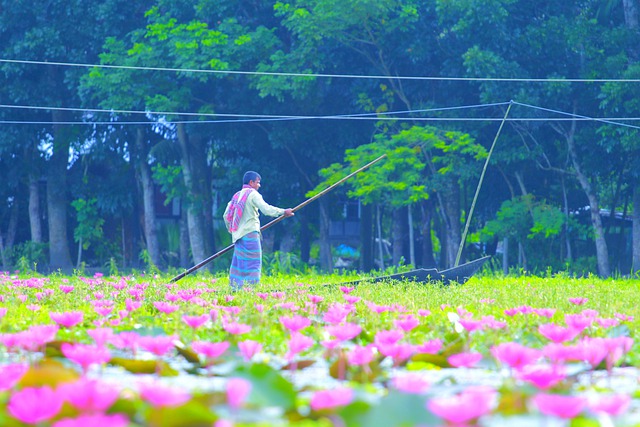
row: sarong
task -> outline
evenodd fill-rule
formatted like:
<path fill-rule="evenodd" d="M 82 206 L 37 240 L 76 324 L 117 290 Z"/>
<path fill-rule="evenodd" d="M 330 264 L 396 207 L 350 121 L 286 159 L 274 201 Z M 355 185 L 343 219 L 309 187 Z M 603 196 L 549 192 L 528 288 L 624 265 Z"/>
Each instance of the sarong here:
<path fill-rule="evenodd" d="M 261 237 L 259 233 L 254 231 L 249 233 L 236 241 L 234 247 L 234 252 L 230 269 L 229 277 L 230 285 L 233 290 L 238 290 L 242 288 L 245 283 L 255 284 L 259 283 L 261 275 L 262 259 Z"/>

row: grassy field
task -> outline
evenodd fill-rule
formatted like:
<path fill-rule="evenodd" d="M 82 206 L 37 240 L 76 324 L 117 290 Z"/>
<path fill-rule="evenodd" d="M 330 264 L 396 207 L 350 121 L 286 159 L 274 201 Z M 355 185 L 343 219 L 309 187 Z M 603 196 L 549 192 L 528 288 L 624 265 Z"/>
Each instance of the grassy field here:
<path fill-rule="evenodd" d="M 352 275 L 267 276 L 259 287 L 231 293 L 226 278 L 200 274 L 170 285 L 168 277 L 139 274 L 122 277 L 47 276 L 13 275 L 0 275 L 0 300 L 2 360 L 0 367 L 0 425 L 68 426 L 93 425 L 117 426 L 340 425 L 386 426 L 451 425 L 639 425 L 637 369 L 640 359 L 635 343 L 639 316 L 640 281 L 560 277 L 476 277 L 462 285 L 422 284 L 399 282 L 345 286 L 338 284 L 356 278 Z"/>

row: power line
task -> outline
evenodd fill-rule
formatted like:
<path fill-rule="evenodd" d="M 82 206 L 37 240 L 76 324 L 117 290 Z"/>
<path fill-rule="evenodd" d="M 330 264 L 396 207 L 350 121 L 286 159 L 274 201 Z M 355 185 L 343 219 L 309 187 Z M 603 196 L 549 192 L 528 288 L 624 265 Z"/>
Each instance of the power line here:
<path fill-rule="evenodd" d="M 447 111 L 499 106 L 510 104 L 507 102 L 482 104 L 424 109 L 406 110 L 386 112 L 360 113 L 344 114 L 324 116 L 288 115 L 278 115 L 235 113 L 211 113 L 189 112 L 161 111 L 104 109 L 72 107 L 39 106 L 29 105 L 7 104 L 0 104 L 0 108 L 15 109 L 38 110 L 65 111 L 95 113 L 124 114 L 137 114 L 167 116 L 187 116 L 210 117 L 254 118 L 301 119 L 307 118 L 312 119 L 323 117 L 321 118 L 342 117 L 363 117 L 370 116 L 374 117 L 397 114 L 410 114 Z"/>
<path fill-rule="evenodd" d="M 40 121 L 0 120 L 0 124 L 49 125 L 112 125 L 116 126 L 125 125 L 161 125 L 168 126 L 176 124 L 214 124 L 285 121 L 298 120 L 360 120 L 430 122 L 435 121 L 462 122 L 493 122 L 497 121 L 520 122 L 552 122 L 575 121 L 593 121 L 640 130 L 640 126 L 619 122 L 623 121 L 640 121 L 640 117 L 604 117 L 596 118 L 512 101 L 506 102 L 426 109 L 396 111 L 380 113 L 364 113 L 320 116 L 300 115 L 269 115 L 247 114 L 211 113 L 200 113 L 188 112 L 184 113 L 131 110 L 115 110 L 63 107 L 14 105 L 0 104 L 0 108 L 20 109 L 56 110 L 98 113 L 142 114 L 149 115 L 177 115 L 234 118 L 223 120 L 189 120 L 167 121 Z M 492 117 L 403 117 L 391 116 L 397 114 L 411 114 L 484 108 L 508 105 L 509 104 L 517 105 L 527 108 L 539 110 L 560 115 L 565 117 Z"/>
<path fill-rule="evenodd" d="M 640 79 L 618 78 L 605 78 L 601 79 L 591 78 L 523 78 L 491 77 L 459 77 L 437 76 L 396 76 L 374 75 L 336 74 L 314 73 L 274 72 L 269 72 L 234 70 L 211 70 L 180 68 L 132 66 L 100 64 L 78 63 L 8 59 L 0 59 L 0 63 L 75 67 L 90 68 L 122 69 L 129 70 L 174 72 L 185 73 L 197 73 L 264 76 L 297 77 L 368 79 L 384 79 L 430 81 L 456 81 L 479 82 L 528 82 L 551 83 L 565 82 L 578 83 L 605 83 L 609 82 L 620 83 L 639 83 Z"/>

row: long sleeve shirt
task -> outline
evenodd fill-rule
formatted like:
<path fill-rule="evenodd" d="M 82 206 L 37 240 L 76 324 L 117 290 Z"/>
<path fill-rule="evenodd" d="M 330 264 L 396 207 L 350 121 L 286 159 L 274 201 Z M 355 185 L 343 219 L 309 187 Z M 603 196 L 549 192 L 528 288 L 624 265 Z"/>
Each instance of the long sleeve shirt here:
<path fill-rule="evenodd" d="M 284 215 L 285 209 L 276 207 L 268 204 L 265 202 L 261 194 L 257 191 L 251 191 L 246 200 L 245 205 L 240 222 L 236 231 L 232 232 L 232 242 L 234 243 L 239 239 L 251 232 L 255 231 L 260 232 L 260 227 L 259 212 L 272 217 L 278 217 Z M 226 218 L 226 214 L 229 209 L 230 203 L 226 207 L 225 213 L 223 217 Z M 229 229 L 229 225 L 225 219 L 227 229 Z"/>

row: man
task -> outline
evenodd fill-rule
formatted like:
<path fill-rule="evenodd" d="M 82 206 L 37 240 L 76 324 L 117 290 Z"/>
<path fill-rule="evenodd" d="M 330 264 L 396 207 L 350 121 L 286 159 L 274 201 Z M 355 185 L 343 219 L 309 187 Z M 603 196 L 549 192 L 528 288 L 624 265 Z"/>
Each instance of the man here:
<path fill-rule="evenodd" d="M 260 282 L 262 263 L 262 254 L 259 211 L 268 216 L 277 217 L 281 216 L 290 217 L 294 215 L 293 209 L 284 209 L 272 206 L 266 203 L 258 191 L 261 185 L 261 177 L 257 172 L 249 171 L 244 174 L 242 189 L 235 194 L 227 206 L 224 215 L 224 219 L 227 229 L 232 235 L 232 241 L 234 245 L 234 252 L 230 270 L 230 285 L 233 290 L 240 290 L 246 282 L 254 284 Z"/>

